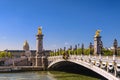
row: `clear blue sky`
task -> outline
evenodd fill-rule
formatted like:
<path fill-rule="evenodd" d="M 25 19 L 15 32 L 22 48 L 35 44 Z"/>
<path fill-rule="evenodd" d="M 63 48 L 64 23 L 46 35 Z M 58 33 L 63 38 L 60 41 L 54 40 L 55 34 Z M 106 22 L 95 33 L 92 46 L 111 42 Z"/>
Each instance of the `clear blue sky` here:
<path fill-rule="evenodd" d="M 66 46 L 78 44 L 79 42 L 80 46 L 83 42 L 85 45 L 85 47 L 89 47 L 88 46 L 91 41 L 93 44 L 93 37 L 95 33 L 96 30 L 98 29 L 102 30 L 101 34 L 103 43 L 105 47 L 111 47 L 113 43 L 114 38 L 116 38 L 120 43 L 120 1 L 118 0 L 0 0 L 0 50 L 11 49 L 22 49 L 23 44 L 26 39 L 29 43 L 30 47 L 30 49 L 36 49 L 36 39 L 35 34 L 36 36 L 38 26 L 42 26 L 43 30 L 44 38 L 44 48 L 47 49 L 51 49 L 58 48 Z"/>

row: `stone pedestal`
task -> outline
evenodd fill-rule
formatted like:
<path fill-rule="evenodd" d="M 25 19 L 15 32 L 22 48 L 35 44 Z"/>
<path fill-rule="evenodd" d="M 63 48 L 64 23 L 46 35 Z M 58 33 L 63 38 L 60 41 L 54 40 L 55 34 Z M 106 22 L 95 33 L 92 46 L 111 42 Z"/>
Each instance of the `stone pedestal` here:
<path fill-rule="evenodd" d="M 94 55 L 98 55 L 101 54 L 101 49 L 100 44 L 101 40 L 101 36 L 96 36 L 98 37 L 94 37 Z"/>
<path fill-rule="evenodd" d="M 43 37 L 44 35 L 42 33 L 42 29 L 40 28 L 38 28 L 38 34 L 36 36 L 36 55 L 34 61 L 35 59 L 35 66 L 39 66 L 43 67 L 44 71 L 45 70 L 48 63 L 47 64 L 47 59 L 45 55 L 45 53 L 43 49 Z"/>
<path fill-rule="evenodd" d="M 43 51 L 43 34 L 39 35 L 38 33 L 36 36 L 37 41 L 36 42 L 36 49 L 37 47 L 36 52 L 39 54 L 41 54 L 39 53 Z"/>
<path fill-rule="evenodd" d="M 36 60 L 36 66 L 42 66 L 43 62 L 42 64 L 42 57 L 43 45 L 43 34 L 37 34 L 36 37 L 37 41 L 36 42 L 36 57 L 35 62 Z"/>
<path fill-rule="evenodd" d="M 40 66 L 44 69 L 42 70 L 46 70 L 48 65 L 48 61 L 46 57 L 47 56 L 41 56 L 43 57 L 38 57 L 34 58 L 36 57 L 32 58 L 31 57 L 31 61 L 30 65 L 33 66 L 39 67 Z"/>

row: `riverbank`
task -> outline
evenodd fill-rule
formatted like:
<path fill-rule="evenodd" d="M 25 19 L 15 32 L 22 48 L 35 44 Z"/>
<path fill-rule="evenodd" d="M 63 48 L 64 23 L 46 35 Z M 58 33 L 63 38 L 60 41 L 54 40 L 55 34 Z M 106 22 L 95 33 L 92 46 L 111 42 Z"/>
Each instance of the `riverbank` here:
<path fill-rule="evenodd" d="M 3 66 L 1 67 L 0 68 L 0 72 L 19 72 L 22 71 L 20 72 L 25 71 L 41 71 L 45 70 L 43 67 L 39 66 Z"/>

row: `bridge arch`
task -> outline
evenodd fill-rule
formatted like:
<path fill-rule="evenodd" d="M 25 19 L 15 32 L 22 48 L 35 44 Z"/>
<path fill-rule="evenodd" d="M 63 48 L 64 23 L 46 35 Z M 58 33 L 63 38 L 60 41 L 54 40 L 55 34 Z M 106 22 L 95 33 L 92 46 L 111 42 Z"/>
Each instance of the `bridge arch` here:
<path fill-rule="evenodd" d="M 115 76 L 112 75 L 104 70 L 99 68 L 99 67 L 96 66 L 91 64 L 84 61 L 79 60 L 81 61 L 77 61 L 70 59 L 66 60 L 62 59 L 57 59 L 59 60 L 56 60 L 52 62 L 48 65 L 48 69 L 53 68 L 55 68 L 55 66 L 60 66 L 62 62 L 63 64 L 67 63 L 65 64 L 69 63 L 73 63 L 86 68 L 87 69 L 88 69 L 102 76 L 107 79 L 112 80 L 117 80 Z"/>

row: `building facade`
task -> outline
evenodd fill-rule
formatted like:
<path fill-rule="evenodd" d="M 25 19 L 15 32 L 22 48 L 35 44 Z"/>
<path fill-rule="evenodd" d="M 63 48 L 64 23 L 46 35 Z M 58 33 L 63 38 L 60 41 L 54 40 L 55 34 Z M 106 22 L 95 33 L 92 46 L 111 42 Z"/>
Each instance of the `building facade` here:
<path fill-rule="evenodd" d="M 36 36 L 36 50 L 30 50 L 29 48 L 29 44 L 26 40 L 23 45 L 23 50 L 5 50 L 6 52 L 10 52 L 14 58 L 26 58 L 26 61 L 25 59 L 23 63 L 22 66 L 24 65 L 25 67 L 26 65 L 29 66 L 43 66 L 43 67 L 47 66 L 47 57 L 49 56 L 50 50 L 44 50 L 43 47 L 43 38 L 42 29 L 41 27 L 38 28 L 38 32 Z M 16 64 L 20 66 L 22 64 Z M 25 61 L 27 63 L 24 64 Z"/>

